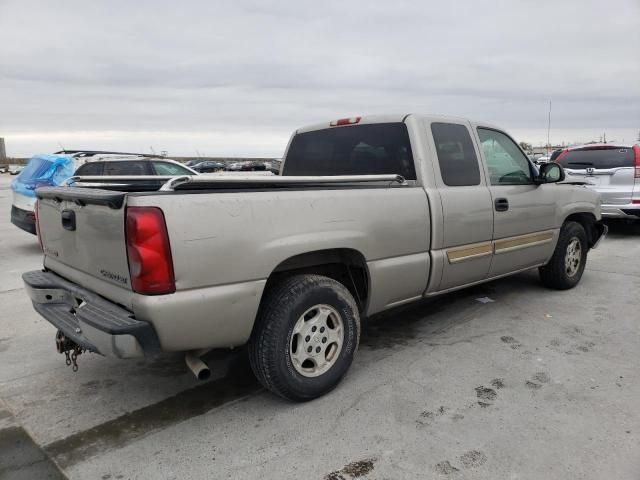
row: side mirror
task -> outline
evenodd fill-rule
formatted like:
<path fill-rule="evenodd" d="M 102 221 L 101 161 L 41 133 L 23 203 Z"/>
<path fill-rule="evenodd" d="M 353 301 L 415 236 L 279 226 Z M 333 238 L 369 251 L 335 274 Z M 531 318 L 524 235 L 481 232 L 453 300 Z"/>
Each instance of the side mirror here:
<path fill-rule="evenodd" d="M 539 184 L 548 183 L 553 183 L 562 182 L 565 178 L 565 173 L 561 165 L 557 163 L 553 162 L 544 163 L 538 167 L 540 172 L 535 182 Z"/>

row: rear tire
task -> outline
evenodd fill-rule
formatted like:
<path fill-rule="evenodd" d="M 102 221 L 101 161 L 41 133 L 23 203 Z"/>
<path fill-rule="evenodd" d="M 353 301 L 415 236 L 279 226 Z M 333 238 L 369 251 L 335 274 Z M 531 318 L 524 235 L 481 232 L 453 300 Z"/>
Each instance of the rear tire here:
<path fill-rule="evenodd" d="M 334 389 L 350 367 L 359 343 L 360 323 L 358 308 L 352 296 L 345 286 L 330 278 L 318 275 L 295 275 L 276 284 L 265 294 L 248 347 L 251 366 L 260 383 L 275 394 L 293 401 L 306 401 L 320 396 Z"/>
<path fill-rule="evenodd" d="M 575 287 L 579 282 L 583 274 L 586 265 L 588 249 L 587 235 L 582 225 L 576 222 L 571 221 L 564 224 L 561 229 L 558 241 L 552 257 L 548 264 L 539 268 L 540 279 L 544 285 L 550 288 L 561 290 L 565 290 Z"/>

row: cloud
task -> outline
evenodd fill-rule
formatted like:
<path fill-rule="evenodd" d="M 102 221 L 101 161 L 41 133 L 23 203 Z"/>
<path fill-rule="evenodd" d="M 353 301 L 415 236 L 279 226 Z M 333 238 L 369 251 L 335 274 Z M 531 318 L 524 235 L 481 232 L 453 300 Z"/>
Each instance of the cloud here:
<path fill-rule="evenodd" d="M 109 148 L 126 149 L 162 140 L 163 148 L 175 155 L 192 154 L 195 149 L 213 154 L 229 152 L 279 155 L 290 132 L 300 125 L 356 114 L 415 111 L 451 114 L 485 120 L 522 133 L 522 138 L 536 142 L 546 126 L 548 101 L 553 100 L 552 135 L 609 130 L 625 134 L 640 129 L 640 5 L 637 0 L 512 2 L 497 0 L 456 2 L 362 1 L 293 2 L 191 1 L 70 1 L 0 0 L 0 136 L 5 136 L 10 155 L 30 155 L 36 147 L 50 149 L 52 136 L 90 146 L 113 141 Z"/>

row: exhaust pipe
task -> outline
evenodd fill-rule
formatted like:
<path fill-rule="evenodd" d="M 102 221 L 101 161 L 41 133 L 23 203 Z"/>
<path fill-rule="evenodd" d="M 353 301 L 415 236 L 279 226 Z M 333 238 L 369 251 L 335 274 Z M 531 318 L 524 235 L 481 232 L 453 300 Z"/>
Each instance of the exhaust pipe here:
<path fill-rule="evenodd" d="M 207 364 L 202 361 L 199 356 L 190 351 L 185 354 L 185 362 L 187 366 L 195 376 L 199 380 L 203 381 L 210 378 L 211 372 Z M 201 352 L 194 352 L 199 353 Z"/>

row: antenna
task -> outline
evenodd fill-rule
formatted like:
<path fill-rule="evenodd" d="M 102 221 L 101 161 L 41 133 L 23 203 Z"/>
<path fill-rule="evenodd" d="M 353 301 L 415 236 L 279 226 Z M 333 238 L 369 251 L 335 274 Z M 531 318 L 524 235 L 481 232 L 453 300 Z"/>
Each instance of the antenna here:
<path fill-rule="evenodd" d="M 66 150 L 64 146 L 63 146 L 61 142 L 57 142 L 58 144 L 61 148 L 61 150 L 65 151 Z"/>
<path fill-rule="evenodd" d="M 549 153 L 550 143 L 550 134 L 551 114 L 551 110 L 552 104 L 550 99 L 549 101 L 548 120 L 547 139 L 547 154 Z"/>
<path fill-rule="evenodd" d="M 149 147 L 153 155 L 156 155 L 156 153 L 152 146 Z"/>

